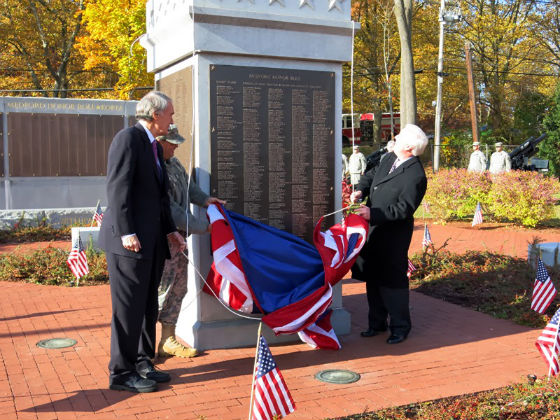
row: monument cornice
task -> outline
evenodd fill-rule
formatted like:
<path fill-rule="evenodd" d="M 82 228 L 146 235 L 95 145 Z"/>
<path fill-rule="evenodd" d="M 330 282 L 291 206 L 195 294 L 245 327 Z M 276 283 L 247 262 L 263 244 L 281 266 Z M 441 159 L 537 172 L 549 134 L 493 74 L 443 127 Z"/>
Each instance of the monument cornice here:
<path fill-rule="evenodd" d="M 247 26 L 270 29 L 291 30 L 301 32 L 313 32 L 352 36 L 353 26 L 355 31 L 359 28 L 359 24 L 351 21 L 345 21 L 325 19 L 317 19 L 306 17 L 288 16 L 282 15 L 252 12 L 250 15 L 245 12 L 234 10 L 227 10 L 227 14 L 224 13 L 224 9 L 220 9 L 205 7 L 190 7 L 190 14 L 196 22 L 218 24 L 234 26 Z"/>
<path fill-rule="evenodd" d="M 189 2 L 185 0 L 149 0 L 147 4 L 147 32 L 139 42 L 148 52 L 147 67 L 150 72 L 162 70 L 177 62 L 195 54 L 224 54 L 250 57 L 261 56 L 289 59 L 336 62 L 346 62 L 351 60 L 352 34 L 359 29 L 359 24 L 352 22 L 350 17 L 349 0 L 251 0 L 234 1 L 196 0 Z"/>

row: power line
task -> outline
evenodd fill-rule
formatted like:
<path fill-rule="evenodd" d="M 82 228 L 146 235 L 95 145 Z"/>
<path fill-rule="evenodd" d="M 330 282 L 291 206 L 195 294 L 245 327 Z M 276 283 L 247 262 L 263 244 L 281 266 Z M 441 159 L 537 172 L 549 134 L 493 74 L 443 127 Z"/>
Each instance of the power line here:
<path fill-rule="evenodd" d="M 497 70 L 493 71 L 488 72 L 490 73 L 508 74 L 515 75 L 524 75 L 528 76 L 547 77 L 559 77 L 560 75 L 559 73 L 540 73 L 526 72 L 504 71 Z M 461 67 L 459 67 L 449 66 L 445 69 L 452 70 L 465 70 Z M 473 71 L 480 73 L 484 72 L 483 71 L 479 69 L 473 69 Z"/>

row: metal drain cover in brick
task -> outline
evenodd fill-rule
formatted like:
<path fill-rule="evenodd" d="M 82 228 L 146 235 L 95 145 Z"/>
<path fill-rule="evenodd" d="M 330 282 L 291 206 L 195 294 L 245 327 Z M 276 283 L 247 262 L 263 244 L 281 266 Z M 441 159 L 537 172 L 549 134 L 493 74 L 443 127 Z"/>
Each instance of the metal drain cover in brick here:
<path fill-rule="evenodd" d="M 339 384 L 346 384 L 355 382 L 359 380 L 361 376 L 357 373 L 351 371 L 345 370 L 332 369 L 330 370 L 325 370 L 318 372 L 315 376 L 315 378 L 323 382 Z"/>
<path fill-rule="evenodd" d="M 54 338 L 52 339 L 47 339 L 39 341 L 37 344 L 38 347 L 49 349 L 58 349 L 63 348 L 70 347 L 74 346 L 77 342 L 76 340 L 69 338 Z"/>

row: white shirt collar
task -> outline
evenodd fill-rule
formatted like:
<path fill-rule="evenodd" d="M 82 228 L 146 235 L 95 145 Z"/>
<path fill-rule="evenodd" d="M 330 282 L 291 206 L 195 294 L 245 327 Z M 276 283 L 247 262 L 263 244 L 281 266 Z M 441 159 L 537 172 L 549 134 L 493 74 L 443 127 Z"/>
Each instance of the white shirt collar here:
<path fill-rule="evenodd" d="M 142 125 L 146 132 L 150 140 L 150 143 L 153 143 L 155 140 L 155 138 L 151 132 L 147 127 L 147 122 L 144 120 L 139 120 L 138 122 Z"/>
<path fill-rule="evenodd" d="M 411 156 L 403 160 L 401 160 L 397 157 L 396 161 L 394 162 L 396 163 L 395 168 L 399 167 L 401 165 L 405 162 L 413 157 L 414 156 Z"/>

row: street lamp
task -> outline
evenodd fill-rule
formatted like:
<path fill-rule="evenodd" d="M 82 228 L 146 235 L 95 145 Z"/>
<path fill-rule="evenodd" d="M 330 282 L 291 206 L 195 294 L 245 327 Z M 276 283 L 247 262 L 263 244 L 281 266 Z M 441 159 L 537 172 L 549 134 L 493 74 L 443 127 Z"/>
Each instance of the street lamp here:
<path fill-rule="evenodd" d="M 443 68 L 444 27 L 446 23 L 453 23 L 459 21 L 461 18 L 460 8 L 456 7 L 452 7 L 446 9 L 446 0 L 441 0 L 439 19 L 440 25 L 438 63 L 437 74 L 437 91 L 436 106 L 435 123 L 433 169 L 435 173 L 439 170 L 440 142 L 441 114 L 442 100 Z"/>

